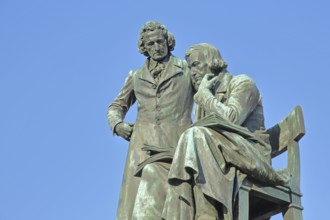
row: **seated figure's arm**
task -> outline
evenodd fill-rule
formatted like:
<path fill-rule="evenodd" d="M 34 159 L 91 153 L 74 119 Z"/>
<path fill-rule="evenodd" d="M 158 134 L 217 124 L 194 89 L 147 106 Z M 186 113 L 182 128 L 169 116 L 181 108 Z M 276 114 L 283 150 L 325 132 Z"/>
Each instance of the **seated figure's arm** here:
<path fill-rule="evenodd" d="M 201 85 L 198 91 L 194 97 L 196 103 L 208 113 L 215 113 L 219 115 L 223 118 L 227 120 L 236 124 L 241 125 L 255 108 L 261 99 L 260 94 L 255 84 L 252 79 L 245 75 L 240 75 L 233 78 L 230 83 L 229 88 L 229 93 L 227 99 L 225 103 L 218 101 L 208 88 Z"/>

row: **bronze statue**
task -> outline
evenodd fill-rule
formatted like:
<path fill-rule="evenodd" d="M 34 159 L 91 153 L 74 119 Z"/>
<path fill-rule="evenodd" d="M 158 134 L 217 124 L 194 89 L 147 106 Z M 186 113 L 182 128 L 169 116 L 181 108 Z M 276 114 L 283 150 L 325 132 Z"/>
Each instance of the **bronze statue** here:
<path fill-rule="evenodd" d="M 252 79 L 245 75 L 234 76 L 227 71 L 227 64 L 222 58 L 219 51 L 213 46 L 209 44 L 199 44 L 191 47 L 186 53 L 186 59 L 190 68 L 195 86 L 198 90 L 194 97 L 197 105 L 195 113 L 197 122 L 193 126 L 183 133 L 178 143 L 168 178 L 169 184 L 167 197 L 162 218 L 170 220 L 182 219 L 186 220 L 193 219 L 233 219 L 233 204 L 237 191 L 246 175 L 257 179 L 271 185 L 286 184 L 289 176 L 284 172 L 275 172 L 270 164 L 270 159 L 271 148 L 269 143 L 268 136 L 265 132 L 263 110 L 260 93 Z"/>
<path fill-rule="evenodd" d="M 194 97 L 197 104 L 195 114 L 197 122 L 183 133 L 180 138 L 175 152 L 165 148 L 159 153 L 147 159 L 148 163 L 143 167 L 140 185 L 138 189 L 133 215 L 136 220 L 158 219 L 162 217 L 169 220 L 218 219 L 232 219 L 232 205 L 239 187 L 246 175 L 264 181 L 268 184 L 273 185 L 286 183 L 288 177 L 283 174 L 275 172 L 270 165 L 270 156 L 271 148 L 269 144 L 268 136 L 265 132 L 263 110 L 260 93 L 251 78 L 245 75 L 232 76 L 227 70 L 227 63 L 222 59 L 218 50 L 209 44 L 193 45 L 187 52 L 186 56 L 191 72 L 194 87 L 197 91 Z M 170 169 L 168 160 L 174 153 L 174 157 Z M 164 201 L 164 191 L 167 196 Z"/>
<path fill-rule="evenodd" d="M 129 72 L 124 85 L 116 98 L 109 107 L 108 112 L 108 121 L 114 133 L 122 137 L 130 142 L 126 162 L 117 214 L 117 220 L 131 220 L 137 190 L 140 181 L 139 177 L 134 176 L 138 165 L 152 154 L 160 147 L 170 148 L 174 149 L 181 134 L 184 131 L 191 125 L 191 114 L 193 103 L 193 88 L 187 63 L 173 56 L 170 52 L 174 49 L 175 43 L 174 36 L 161 24 L 157 22 L 146 22 L 141 29 L 140 36 L 138 43 L 140 53 L 148 57 L 145 63 L 139 70 Z M 129 109 L 137 100 L 138 113 L 135 124 L 133 125 L 123 121 L 126 113 Z M 165 200 L 166 193 L 159 199 Z M 143 150 L 145 146 L 150 150 Z"/>

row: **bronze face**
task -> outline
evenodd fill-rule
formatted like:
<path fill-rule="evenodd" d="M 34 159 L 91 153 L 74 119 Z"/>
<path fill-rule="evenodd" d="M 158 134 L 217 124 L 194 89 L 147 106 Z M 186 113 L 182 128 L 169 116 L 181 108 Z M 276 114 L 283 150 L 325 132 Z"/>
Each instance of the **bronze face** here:
<path fill-rule="evenodd" d="M 198 88 L 203 78 L 206 73 L 211 73 L 211 71 L 206 61 L 205 55 L 202 52 L 196 51 L 192 53 L 187 60 L 191 73 L 194 85 Z"/>
<path fill-rule="evenodd" d="M 145 33 L 145 47 L 151 59 L 152 59 L 159 62 L 160 61 L 161 61 L 166 57 L 167 57 L 169 51 L 168 50 L 167 40 L 166 40 L 162 30 L 156 29 L 156 30 Z"/>

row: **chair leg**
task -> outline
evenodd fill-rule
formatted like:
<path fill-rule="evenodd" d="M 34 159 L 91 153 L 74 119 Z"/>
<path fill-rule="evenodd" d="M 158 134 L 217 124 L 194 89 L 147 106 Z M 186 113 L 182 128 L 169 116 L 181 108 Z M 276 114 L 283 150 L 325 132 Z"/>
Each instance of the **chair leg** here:
<path fill-rule="evenodd" d="M 239 189 L 238 202 L 238 220 L 248 220 L 249 218 L 249 189 L 243 186 Z"/>
<path fill-rule="evenodd" d="M 302 209 L 298 207 L 294 206 L 289 206 L 289 208 L 284 212 L 283 213 L 284 220 L 303 220 L 302 213 Z"/>

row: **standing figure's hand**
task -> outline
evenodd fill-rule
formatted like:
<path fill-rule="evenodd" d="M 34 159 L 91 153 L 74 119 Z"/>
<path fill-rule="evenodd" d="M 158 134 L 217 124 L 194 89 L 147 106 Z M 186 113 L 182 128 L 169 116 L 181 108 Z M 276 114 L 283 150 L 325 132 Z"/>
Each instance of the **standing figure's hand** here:
<path fill-rule="evenodd" d="M 130 138 L 133 131 L 133 126 L 135 125 L 124 122 L 120 122 L 122 123 L 117 124 L 115 128 L 115 133 L 119 136 L 120 136 L 125 139 L 125 140 L 130 141 Z"/>
<path fill-rule="evenodd" d="M 207 73 L 209 74 L 205 74 L 200 84 L 199 89 L 211 89 L 215 84 L 217 80 L 217 77 L 214 77 L 215 75 L 211 73 Z"/>

